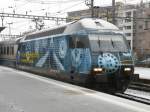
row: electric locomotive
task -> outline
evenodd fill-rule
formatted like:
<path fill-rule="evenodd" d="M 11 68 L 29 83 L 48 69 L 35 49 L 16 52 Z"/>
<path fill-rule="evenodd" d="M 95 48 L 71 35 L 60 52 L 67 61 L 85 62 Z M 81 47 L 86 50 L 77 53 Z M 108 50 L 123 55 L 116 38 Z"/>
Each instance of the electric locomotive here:
<path fill-rule="evenodd" d="M 125 91 L 133 75 L 134 71 L 134 63 L 132 53 L 125 37 L 121 31 L 114 25 L 110 23 L 100 19 L 92 18 L 87 18 L 69 23 L 68 24 L 49 29 L 32 33 L 28 35 L 21 39 L 18 45 L 18 49 L 16 57 L 16 62 L 17 68 L 29 71 L 47 75 L 54 78 L 72 82 L 77 83 L 88 85 L 99 84 L 99 85 L 103 84 L 107 84 L 116 91 Z"/>

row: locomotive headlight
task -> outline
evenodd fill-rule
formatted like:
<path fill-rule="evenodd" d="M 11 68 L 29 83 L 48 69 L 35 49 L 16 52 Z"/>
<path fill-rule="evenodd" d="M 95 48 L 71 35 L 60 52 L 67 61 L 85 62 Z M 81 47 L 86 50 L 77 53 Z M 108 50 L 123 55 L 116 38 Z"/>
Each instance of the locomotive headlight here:
<path fill-rule="evenodd" d="M 101 68 L 94 68 L 94 70 L 93 68 L 94 72 L 102 72 L 104 70 Z"/>
<path fill-rule="evenodd" d="M 131 71 L 131 68 L 124 68 L 124 71 Z"/>

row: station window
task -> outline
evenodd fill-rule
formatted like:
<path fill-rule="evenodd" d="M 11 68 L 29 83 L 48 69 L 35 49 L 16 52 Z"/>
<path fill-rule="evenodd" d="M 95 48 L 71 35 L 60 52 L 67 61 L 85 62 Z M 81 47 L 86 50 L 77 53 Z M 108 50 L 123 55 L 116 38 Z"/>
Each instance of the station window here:
<path fill-rule="evenodd" d="M 120 30 L 123 30 L 123 27 L 119 27 Z"/>
<path fill-rule="evenodd" d="M 131 33 L 125 33 L 126 36 L 131 36 Z"/>
<path fill-rule="evenodd" d="M 125 29 L 131 29 L 131 26 L 125 26 Z"/>
<path fill-rule="evenodd" d="M 139 25 L 139 29 L 143 29 L 143 25 Z"/>
<path fill-rule="evenodd" d="M 126 12 L 126 17 L 131 17 L 131 12 Z"/>
<path fill-rule="evenodd" d="M 128 40 L 128 45 L 131 46 L 131 42 L 132 41 Z"/>
<path fill-rule="evenodd" d="M 145 21 L 145 30 L 148 30 L 148 21 Z"/>
<path fill-rule="evenodd" d="M 131 18 L 127 18 L 129 19 L 125 19 L 126 24 L 127 22 L 131 22 Z"/>

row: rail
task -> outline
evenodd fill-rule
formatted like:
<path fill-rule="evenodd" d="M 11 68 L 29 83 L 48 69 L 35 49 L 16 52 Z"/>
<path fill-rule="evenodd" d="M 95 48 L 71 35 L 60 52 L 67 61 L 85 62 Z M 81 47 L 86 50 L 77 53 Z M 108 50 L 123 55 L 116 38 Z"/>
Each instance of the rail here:
<path fill-rule="evenodd" d="M 130 90 L 131 89 L 143 91 L 150 92 L 150 84 L 147 84 L 139 82 L 132 82 L 129 86 Z"/>
<path fill-rule="evenodd" d="M 143 103 L 149 105 L 150 105 L 150 99 L 139 97 L 134 95 L 123 93 L 115 93 L 115 97 L 116 96 L 124 98 L 138 102 Z"/>

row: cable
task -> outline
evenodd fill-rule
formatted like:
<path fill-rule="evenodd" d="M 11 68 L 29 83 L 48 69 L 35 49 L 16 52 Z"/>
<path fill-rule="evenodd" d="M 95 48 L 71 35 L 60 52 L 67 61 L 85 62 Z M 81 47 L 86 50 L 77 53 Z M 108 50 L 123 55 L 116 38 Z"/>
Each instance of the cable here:
<path fill-rule="evenodd" d="M 141 21 L 145 20 L 146 21 L 150 20 L 150 18 L 144 18 L 132 17 L 116 17 L 114 18 L 123 19 L 130 19 L 132 21 Z"/>
<path fill-rule="evenodd" d="M 77 0 L 78 1 L 78 3 L 74 4 L 68 7 L 53 13 L 51 13 L 54 16 L 58 15 L 59 12 L 59 16 L 61 14 L 61 15 L 68 12 L 62 12 L 62 11 L 65 11 L 72 8 L 77 6 L 85 2 L 83 0 L 82 1 L 81 0 Z M 31 12 L 38 12 L 41 13 L 41 11 L 43 11 L 43 9 L 40 9 L 40 10 L 31 10 Z M 52 7 L 44 8 L 44 10 L 47 10 Z M 45 14 L 48 12 L 45 12 Z M 79 2 L 80 1 L 80 2 Z M 61 12 L 61 13 L 60 13 Z M 54 15 L 53 14 L 54 14 Z"/>
<path fill-rule="evenodd" d="M 53 1 L 43 0 L 37 0 L 39 1 L 35 0 L 37 1 L 33 0 L 26 0 L 26 1 L 34 3 L 47 4 L 57 4 L 61 2 L 62 3 L 68 3 L 73 2 L 82 1 L 84 0 L 63 0 L 59 1 L 61 0 L 57 1 L 59 0 L 55 1 L 57 0 Z"/>
<path fill-rule="evenodd" d="M 79 5 L 79 4 L 84 3 L 83 1 L 79 3 L 78 3 L 66 8 L 59 11 L 57 12 L 61 12 L 69 9 Z"/>

